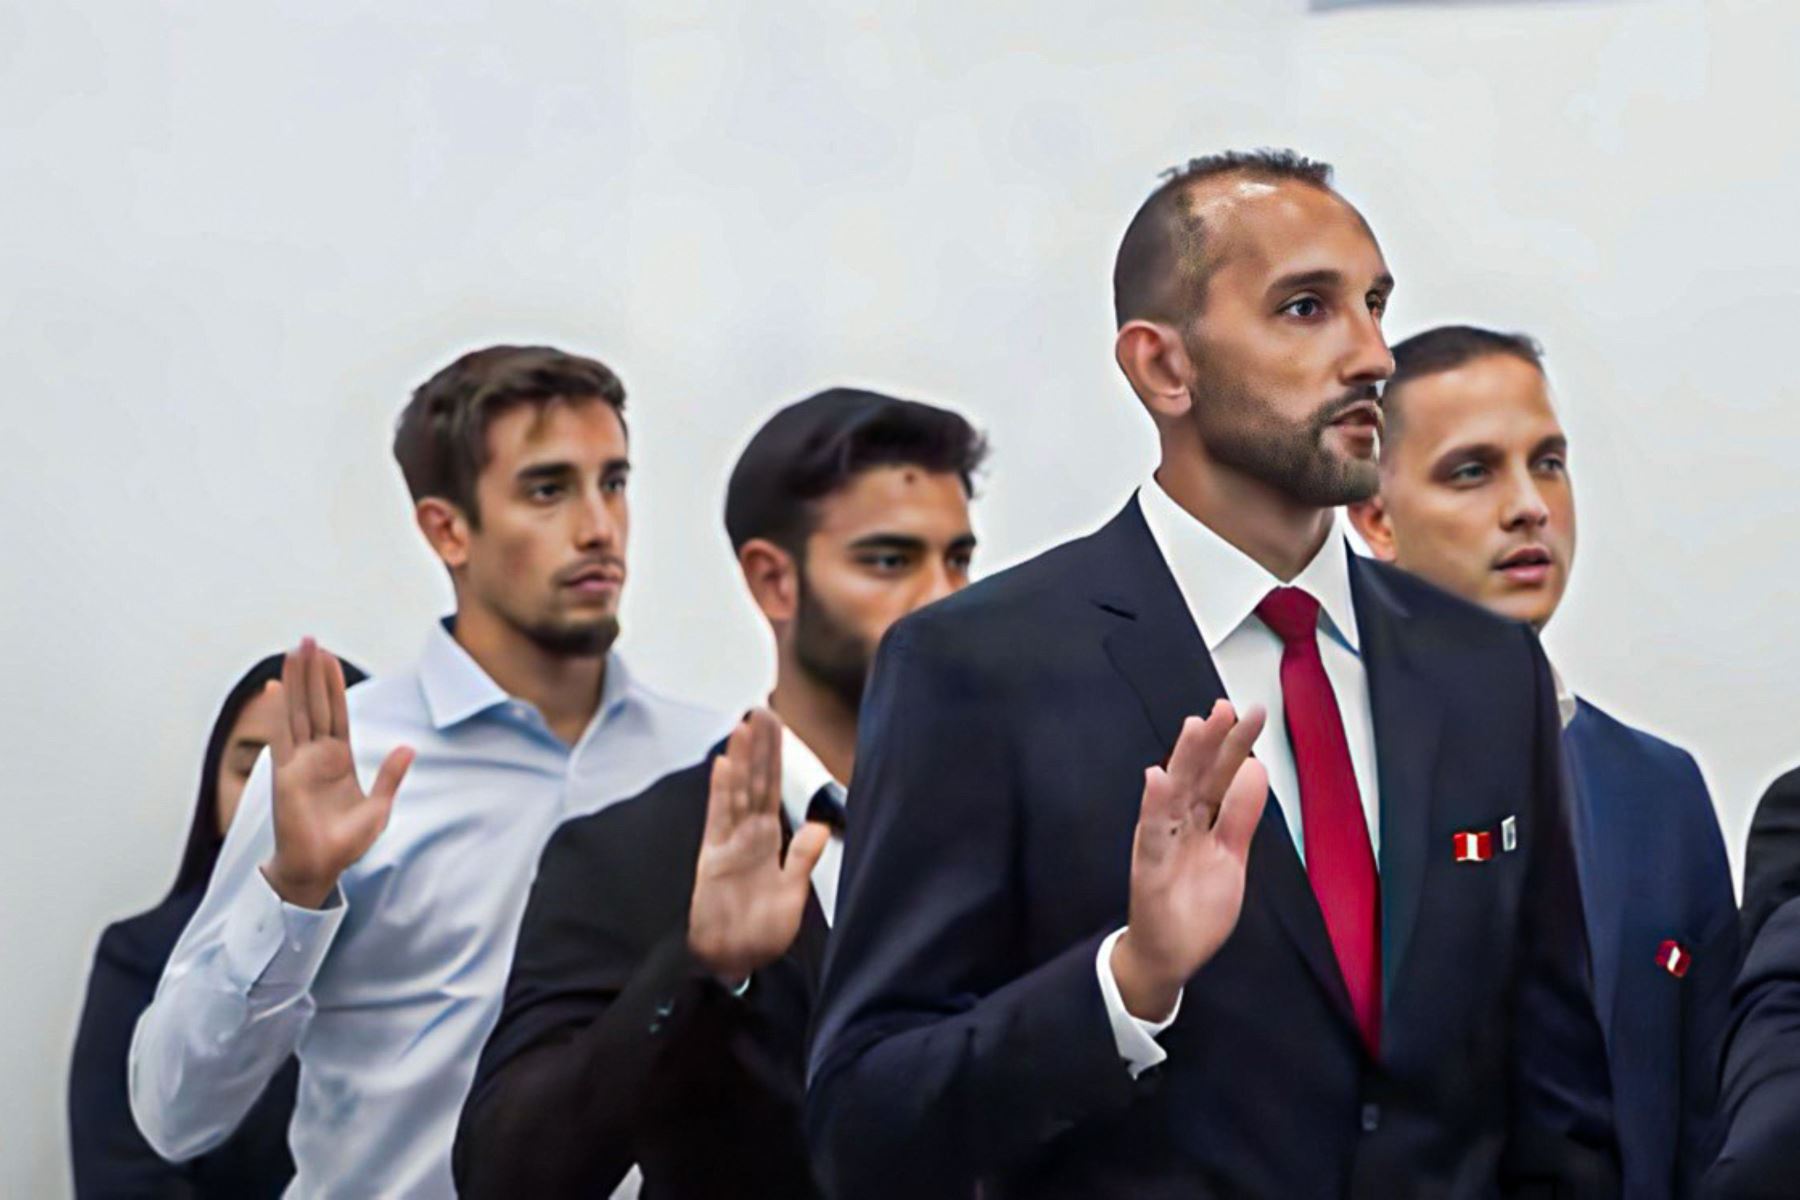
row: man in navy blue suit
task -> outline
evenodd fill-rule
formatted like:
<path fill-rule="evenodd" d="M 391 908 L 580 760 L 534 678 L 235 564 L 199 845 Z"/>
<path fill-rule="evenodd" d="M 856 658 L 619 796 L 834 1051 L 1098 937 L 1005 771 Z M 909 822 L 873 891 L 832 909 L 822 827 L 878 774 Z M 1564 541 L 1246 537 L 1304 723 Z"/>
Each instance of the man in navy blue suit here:
<path fill-rule="evenodd" d="M 1692 1195 L 1718 1147 L 1717 1074 L 1737 956 L 1737 914 L 1728 863 L 1712 802 L 1689 753 L 1625 724 L 1568 691 L 1558 675 L 1557 689 L 1598 1015 L 1606 1035 L 1626 1196 L 1651 1200 Z M 1560 604 L 1573 564 L 1577 525 L 1566 438 L 1552 405 L 1538 345 L 1526 336 L 1448 325 L 1413 336 L 1393 347 L 1396 369 L 1385 390 L 1380 494 L 1350 508 L 1352 519 L 1375 555 L 1507 617 L 1542 629 Z"/>
<path fill-rule="evenodd" d="M 849 1197 L 1287 1198 L 1616 1194 L 1604 1047 L 1589 994 L 1576 865 L 1561 797 L 1559 735 L 1551 673 L 1531 631 L 1347 550 L 1333 508 L 1376 492 L 1377 389 L 1393 367 L 1379 324 L 1393 280 L 1367 223 L 1329 184 L 1329 168 L 1286 151 L 1194 159 L 1150 195 L 1127 229 L 1115 264 L 1116 360 L 1155 425 L 1162 451 L 1156 474 L 1106 526 L 901 620 L 884 639 L 863 711 L 844 868 L 811 1052 L 807 1118 L 815 1165 L 828 1194 Z"/>

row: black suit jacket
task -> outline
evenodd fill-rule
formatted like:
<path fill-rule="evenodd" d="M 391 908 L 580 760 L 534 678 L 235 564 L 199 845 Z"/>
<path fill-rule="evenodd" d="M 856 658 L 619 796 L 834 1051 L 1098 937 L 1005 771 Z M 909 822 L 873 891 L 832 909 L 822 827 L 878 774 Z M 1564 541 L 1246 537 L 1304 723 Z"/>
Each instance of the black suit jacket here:
<path fill-rule="evenodd" d="M 743 997 L 731 995 L 693 961 L 686 948 L 687 915 L 707 806 L 711 754 L 706 761 L 666 777 L 640 796 L 563 824 L 545 849 L 525 912 L 501 1016 L 483 1051 L 456 1137 L 452 1165 L 463 1197 L 607 1197 L 635 1162 L 642 1169 L 644 1199 L 749 1197 L 804 1200 L 815 1195 L 800 1125 L 805 1032 L 824 948 L 826 925 L 816 900 L 810 901 L 797 942 L 784 958 L 756 973 Z"/>
<path fill-rule="evenodd" d="M 1732 993 L 1732 1020 L 1723 1072 L 1721 1108 L 1728 1126 L 1723 1149 L 1707 1178 L 1709 1195 L 1725 1200 L 1760 1200 L 1794 1196 L 1800 1179 L 1800 769 L 1783 774 L 1767 789 L 1754 815 L 1746 853 L 1743 923 L 1746 960 Z"/>
<path fill-rule="evenodd" d="M 297 1062 L 290 1060 L 276 1075 L 232 1135 L 213 1150 L 178 1164 L 161 1159 L 140 1134 L 130 1110 L 127 1077 L 128 1051 L 137 1020 L 150 1003 L 170 952 L 201 899 L 203 886 L 171 896 L 155 909 L 107 927 L 97 949 L 75 1044 L 69 1082 L 70 1142 L 76 1194 L 82 1200 L 121 1198 L 172 1200 L 252 1200 L 279 1197 L 295 1172 L 287 1140 L 298 1078 Z"/>
<path fill-rule="evenodd" d="M 1391 569 L 1356 558 L 1350 569 L 1379 755 L 1384 989 L 1383 1045 L 1376 1061 L 1364 1051 L 1314 895 L 1274 797 L 1252 844 L 1243 912 L 1233 936 L 1188 984 L 1177 1021 L 1160 1039 L 1169 1061 L 1134 1082 L 1120 1061 L 1095 978 L 1098 943 L 1126 920 L 1130 855 L 1145 767 L 1166 758 L 1184 716 L 1206 713 L 1223 690 L 1202 640 L 1135 502 L 1104 528 L 904 619 L 885 640 L 864 707 L 844 872 L 812 1051 L 807 1120 L 817 1168 L 829 1194 L 854 1198 L 966 1196 L 1104 1198 L 1488 1197 L 1503 1192 L 1610 1193 L 1615 1186 L 1603 1045 L 1588 993 L 1581 902 L 1559 782 L 1558 726 L 1549 671 L 1533 635 Z M 1453 834 L 1489 830 L 1496 853 L 1484 864 L 1454 862 Z M 1502 852 L 1501 821 L 1514 817 L 1518 849 Z"/>

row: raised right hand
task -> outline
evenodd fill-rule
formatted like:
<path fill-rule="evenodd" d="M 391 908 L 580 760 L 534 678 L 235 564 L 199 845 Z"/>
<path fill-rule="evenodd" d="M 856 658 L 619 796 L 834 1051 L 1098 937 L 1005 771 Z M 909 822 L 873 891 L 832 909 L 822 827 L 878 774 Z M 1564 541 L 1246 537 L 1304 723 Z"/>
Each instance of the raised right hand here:
<path fill-rule="evenodd" d="M 1111 966 L 1127 1011 L 1144 1020 L 1167 1018 L 1188 979 L 1215 954 L 1236 925 L 1243 899 L 1247 853 L 1269 793 L 1265 768 L 1249 755 L 1267 714 L 1255 706 L 1240 720 L 1229 702 L 1220 700 L 1206 719 L 1187 718 L 1166 768 L 1148 768 L 1133 849 L 1127 931 L 1114 945 Z"/>
<path fill-rule="evenodd" d="M 330 895 L 344 870 L 363 856 L 386 825 L 397 789 L 415 755 L 409 747 L 399 746 L 386 757 L 369 794 L 360 789 L 351 752 L 344 677 L 339 661 L 309 638 L 285 657 L 281 682 L 271 685 L 285 702 L 285 720 L 279 721 L 272 741 L 274 853 L 261 869 L 273 889 L 286 903 L 318 909 Z"/>

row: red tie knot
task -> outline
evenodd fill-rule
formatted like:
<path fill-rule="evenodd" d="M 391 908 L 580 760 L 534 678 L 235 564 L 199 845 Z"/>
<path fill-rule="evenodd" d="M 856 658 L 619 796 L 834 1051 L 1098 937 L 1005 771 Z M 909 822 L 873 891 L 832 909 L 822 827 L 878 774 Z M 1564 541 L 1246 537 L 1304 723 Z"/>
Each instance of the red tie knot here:
<path fill-rule="evenodd" d="M 1316 637 L 1320 605 L 1317 599 L 1303 589 L 1294 587 L 1279 587 L 1272 590 L 1256 607 L 1256 615 L 1287 645 L 1298 643 L 1312 643 Z"/>

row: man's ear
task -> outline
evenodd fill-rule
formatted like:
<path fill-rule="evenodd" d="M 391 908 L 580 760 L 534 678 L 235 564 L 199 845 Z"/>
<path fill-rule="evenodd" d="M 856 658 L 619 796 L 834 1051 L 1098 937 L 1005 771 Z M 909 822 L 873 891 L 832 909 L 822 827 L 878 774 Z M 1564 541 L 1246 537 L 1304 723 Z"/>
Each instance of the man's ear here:
<path fill-rule="evenodd" d="M 1393 528 L 1381 496 L 1377 495 L 1367 500 L 1355 502 L 1347 506 L 1346 510 L 1352 524 L 1375 557 L 1381 561 L 1391 563 L 1396 561 L 1397 553 Z"/>
<path fill-rule="evenodd" d="M 767 539 L 754 538 L 743 543 L 738 552 L 740 568 L 753 600 L 772 625 L 779 625 L 794 620 L 799 602 L 799 566 L 792 554 Z"/>
<path fill-rule="evenodd" d="M 453 571 L 465 565 L 468 560 L 471 531 L 470 523 L 461 509 L 450 501 L 437 497 L 424 497 L 415 503 L 415 520 L 422 534 L 445 566 Z"/>
<path fill-rule="evenodd" d="M 1115 359 L 1140 399 L 1155 417 L 1173 419 L 1186 415 L 1194 402 L 1187 382 L 1192 376 L 1192 366 L 1182 340 L 1170 325 L 1143 320 L 1131 320 L 1120 329 L 1115 339 Z"/>

